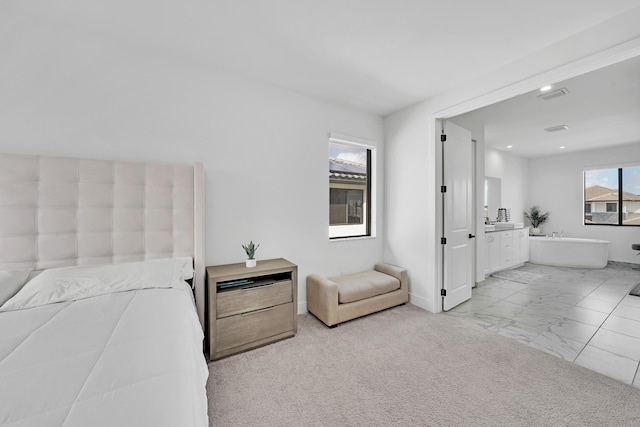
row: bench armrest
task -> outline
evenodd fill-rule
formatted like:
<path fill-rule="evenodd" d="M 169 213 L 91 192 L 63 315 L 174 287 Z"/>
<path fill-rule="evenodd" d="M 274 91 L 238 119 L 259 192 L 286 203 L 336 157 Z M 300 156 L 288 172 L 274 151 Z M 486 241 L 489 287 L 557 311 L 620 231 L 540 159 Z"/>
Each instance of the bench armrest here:
<path fill-rule="evenodd" d="M 408 275 L 407 270 L 390 264 L 382 263 L 377 263 L 374 267 L 375 270 L 382 273 L 387 274 L 396 278 L 400 281 L 400 288 L 406 295 L 408 301 Z"/>
<path fill-rule="evenodd" d="M 338 323 L 338 287 L 336 283 L 328 279 L 315 274 L 307 276 L 306 282 L 307 294 L 307 309 L 327 325 L 331 326 Z"/>

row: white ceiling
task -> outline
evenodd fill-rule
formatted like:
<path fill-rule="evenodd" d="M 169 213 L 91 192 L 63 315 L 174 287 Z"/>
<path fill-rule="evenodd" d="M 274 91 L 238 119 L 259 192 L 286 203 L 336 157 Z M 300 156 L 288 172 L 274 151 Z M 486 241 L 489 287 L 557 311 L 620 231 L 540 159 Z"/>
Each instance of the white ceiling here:
<path fill-rule="evenodd" d="M 105 45 L 117 46 L 134 54 L 153 55 L 223 70 L 297 91 L 324 100 L 383 115 L 455 87 L 639 6 L 639 0 L 540 0 L 533 2 L 502 0 L 471 1 L 385 0 L 110 0 L 0 0 L 0 57 L 6 67 L 0 67 L 0 79 L 17 88 L 48 85 L 73 84 L 73 68 L 99 73 L 88 68 Z"/>
<path fill-rule="evenodd" d="M 508 151 L 520 156 L 531 158 L 640 142 L 640 56 L 553 85 L 553 89 L 566 88 L 570 94 L 546 101 L 539 99 L 540 91 L 535 91 L 453 118 L 456 123 L 477 129 L 484 127 L 485 145 L 500 150 Z M 543 129 L 561 125 L 569 126 L 568 130 L 550 133 Z"/>

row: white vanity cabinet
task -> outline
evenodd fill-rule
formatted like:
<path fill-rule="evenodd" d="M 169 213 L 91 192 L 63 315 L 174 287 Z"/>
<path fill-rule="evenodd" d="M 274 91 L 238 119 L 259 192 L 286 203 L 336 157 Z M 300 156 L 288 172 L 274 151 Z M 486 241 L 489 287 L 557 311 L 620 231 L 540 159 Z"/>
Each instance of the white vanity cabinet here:
<path fill-rule="evenodd" d="M 486 262 L 485 274 L 489 274 L 496 271 L 500 270 L 500 241 L 498 233 L 488 233 L 485 237 L 486 249 L 485 251 L 487 264 Z"/>
<path fill-rule="evenodd" d="M 513 231 L 504 231 L 498 233 L 500 240 L 500 269 L 509 267 L 514 265 L 514 252 Z"/>
<path fill-rule="evenodd" d="M 529 259 L 529 228 L 525 228 L 521 229 L 513 230 L 514 236 L 513 234 L 514 265 L 518 265 L 527 262 Z"/>
<path fill-rule="evenodd" d="M 528 228 L 517 229 L 502 231 L 487 232 L 485 236 L 485 252 L 486 256 L 485 275 L 491 274 L 497 271 L 513 267 L 528 261 L 529 257 L 529 241 Z"/>

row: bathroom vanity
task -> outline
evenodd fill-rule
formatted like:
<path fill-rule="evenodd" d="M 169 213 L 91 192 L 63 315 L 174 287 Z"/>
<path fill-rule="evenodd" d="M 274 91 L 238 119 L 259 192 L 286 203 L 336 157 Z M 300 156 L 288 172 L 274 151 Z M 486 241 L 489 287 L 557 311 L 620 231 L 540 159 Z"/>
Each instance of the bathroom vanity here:
<path fill-rule="evenodd" d="M 485 229 L 485 276 L 489 275 L 497 271 L 510 268 L 521 265 L 529 260 L 529 227 L 505 229 L 497 227 L 493 229 L 489 228 Z"/>

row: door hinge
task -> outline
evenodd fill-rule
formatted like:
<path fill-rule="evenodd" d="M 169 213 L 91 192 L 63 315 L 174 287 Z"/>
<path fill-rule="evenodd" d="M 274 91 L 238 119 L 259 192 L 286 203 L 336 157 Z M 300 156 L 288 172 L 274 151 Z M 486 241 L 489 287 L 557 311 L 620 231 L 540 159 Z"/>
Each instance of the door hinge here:
<path fill-rule="evenodd" d="M 441 186 L 440 190 L 442 194 L 443 193 L 446 193 L 447 191 L 447 187 L 445 186 Z"/>
<path fill-rule="evenodd" d="M 446 237 L 441 237 L 441 244 L 447 244 L 447 240 Z"/>
<path fill-rule="evenodd" d="M 446 296 L 446 289 L 441 289 L 441 293 L 440 291 L 441 296 Z"/>
<path fill-rule="evenodd" d="M 441 142 L 446 142 L 446 134 L 442 134 L 440 140 L 441 138 Z"/>

